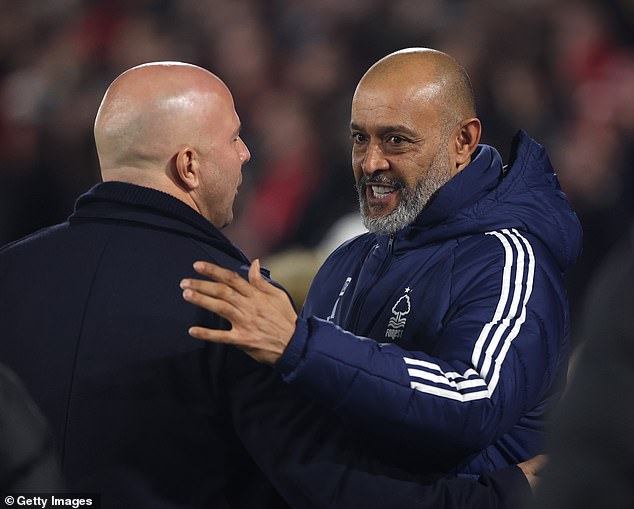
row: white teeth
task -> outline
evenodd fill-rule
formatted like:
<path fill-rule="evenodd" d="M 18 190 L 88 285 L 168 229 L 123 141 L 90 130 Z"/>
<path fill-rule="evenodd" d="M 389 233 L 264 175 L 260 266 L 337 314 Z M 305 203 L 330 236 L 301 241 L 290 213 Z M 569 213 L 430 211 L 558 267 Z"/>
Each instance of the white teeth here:
<path fill-rule="evenodd" d="M 393 187 L 379 186 L 372 186 L 372 190 L 373 194 L 374 197 L 379 198 L 383 197 L 389 194 L 393 191 Z"/>

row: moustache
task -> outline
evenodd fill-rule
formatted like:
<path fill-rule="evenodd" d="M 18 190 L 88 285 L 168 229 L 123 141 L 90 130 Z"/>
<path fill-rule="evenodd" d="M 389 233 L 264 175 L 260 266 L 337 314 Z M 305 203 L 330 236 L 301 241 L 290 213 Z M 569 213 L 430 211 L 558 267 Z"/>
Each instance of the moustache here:
<path fill-rule="evenodd" d="M 364 190 L 367 184 L 382 184 L 390 186 L 397 190 L 402 189 L 406 187 L 404 182 L 398 179 L 391 178 L 387 176 L 382 174 L 370 176 L 365 175 L 360 178 L 357 184 L 357 190 L 362 191 Z"/>

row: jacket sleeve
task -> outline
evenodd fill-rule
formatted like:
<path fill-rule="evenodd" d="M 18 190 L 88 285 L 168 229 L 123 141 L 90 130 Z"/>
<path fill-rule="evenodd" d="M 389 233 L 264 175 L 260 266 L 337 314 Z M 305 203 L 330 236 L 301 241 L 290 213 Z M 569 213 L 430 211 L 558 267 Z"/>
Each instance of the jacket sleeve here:
<path fill-rule="evenodd" d="M 445 457 L 449 465 L 489 445 L 513 426 L 521 415 L 542 401 L 565 362 L 564 348 L 567 332 L 567 308 L 560 275 L 546 251 L 537 254 L 527 239 L 520 235 L 512 237 L 489 238 L 455 254 L 449 301 L 434 352 L 408 351 L 395 344 L 386 344 L 353 335 L 322 319 L 301 316 L 295 334 L 277 366 L 285 381 L 302 389 L 355 425 L 383 438 L 388 443 L 437 451 L 456 451 L 457 458 Z"/>
<path fill-rule="evenodd" d="M 520 469 L 514 466 L 479 478 L 446 477 L 398 467 L 386 460 L 381 453 L 342 426 L 338 417 L 298 394 L 293 388 L 282 382 L 274 371 L 253 361 L 241 352 L 232 349 L 227 355 L 225 386 L 234 428 L 249 453 L 291 507 L 296 509 L 341 508 L 363 507 L 367 509 L 393 507 L 432 508 L 437 509 L 516 508 L 519 500 L 531 495 L 528 484 Z"/>

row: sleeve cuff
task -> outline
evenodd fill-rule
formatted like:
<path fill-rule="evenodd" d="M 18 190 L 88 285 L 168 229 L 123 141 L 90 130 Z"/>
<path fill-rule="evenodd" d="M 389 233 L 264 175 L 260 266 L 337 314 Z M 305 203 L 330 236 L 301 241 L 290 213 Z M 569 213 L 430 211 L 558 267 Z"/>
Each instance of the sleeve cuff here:
<path fill-rule="evenodd" d="M 529 483 L 521 469 L 518 466 L 514 465 L 491 473 L 481 477 L 481 481 L 491 485 L 498 494 L 502 502 L 501 507 L 520 507 L 532 499 L 532 492 Z"/>
<path fill-rule="evenodd" d="M 309 330 L 308 324 L 306 320 L 298 318 L 297 321 L 295 331 L 282 355 L 275 365 L 275 369 L 280 373 L 285 382 L 291 382 L 294 377 L 295 371 L 303 357 L 307 341 Z"/>

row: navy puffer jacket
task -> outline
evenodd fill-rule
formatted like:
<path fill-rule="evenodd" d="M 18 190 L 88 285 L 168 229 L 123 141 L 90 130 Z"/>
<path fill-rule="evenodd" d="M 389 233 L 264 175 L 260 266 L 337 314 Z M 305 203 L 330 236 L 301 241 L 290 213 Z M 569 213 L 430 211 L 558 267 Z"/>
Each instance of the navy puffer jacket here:
<path fill-rule="evenodd" d="M 568 355 L 569 314 L 562 274 L 580 255 L 582 234 L 580 224 L 566 199 L 543 147 L 520 131 L 514 141 L 512 163 L 504 168 L 499 153 L 491 146 L 479 145 L 471 164 L 447 183 L 412 225 L 390 237 L 366 233 L 342 245 L 327 260 L 315 278 L 290 345 L 277 366 L 286 381 L 297 386 L 344 417 L 349 424 L 402 458 L 404 450 L 420 450 L 420 468 L 450 470 L 468 474 L 482 473 L 527 459 L 540 451 L 547 413 L 560 396 Z"/>

